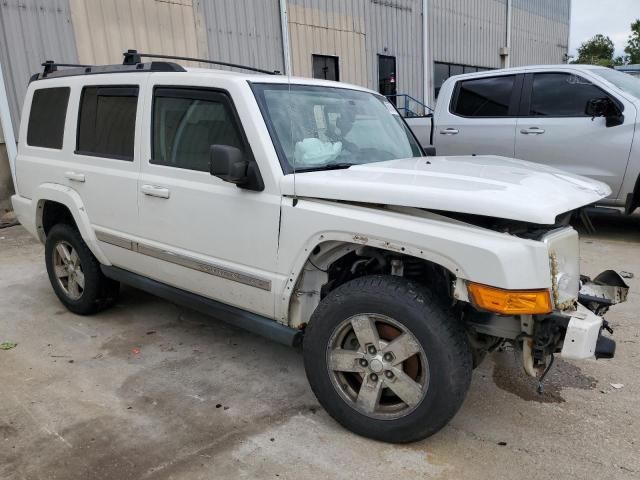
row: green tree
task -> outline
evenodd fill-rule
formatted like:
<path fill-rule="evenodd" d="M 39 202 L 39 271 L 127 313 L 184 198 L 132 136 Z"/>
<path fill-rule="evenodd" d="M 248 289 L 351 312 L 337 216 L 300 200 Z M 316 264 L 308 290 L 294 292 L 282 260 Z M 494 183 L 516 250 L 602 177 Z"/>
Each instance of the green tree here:
<path fill-rule="evenodd" d="M 631 24 L 631 35 L 630 35 L 626 46 L 624 50 L 628 57 L 628 62 L 632 64 L 640 64 L 640 19 L 638 19 Z"/>
<path fill-rule="evenodd" d="M 576 59 L 573 63 L 580 64 L 593 64 L 606 66 L 610 66 L 614 64 L 613 55 L 615 50 L 613 42 L 609 37 L 601 34 L 596 34 L 595 36 L 581 44 L 577 51 L 578 55 Z"/>

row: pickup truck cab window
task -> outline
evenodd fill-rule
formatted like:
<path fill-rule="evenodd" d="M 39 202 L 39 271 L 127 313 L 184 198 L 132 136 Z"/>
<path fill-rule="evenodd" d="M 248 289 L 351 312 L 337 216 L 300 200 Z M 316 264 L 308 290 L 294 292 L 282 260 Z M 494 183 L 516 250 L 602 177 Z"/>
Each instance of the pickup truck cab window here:
<path fill-rule="evenodd" d="M 218 91 L 181 88 L 156 88 L 154 92 L 153 108 L 152 155 L 151 163 L 155 164 L 206 172 L 209 171 L 210 146 L 218 144 L 233 146 L 247 152 L 243 136 L 230 105 L 227 95 Z"/>
<path fill-rule="evenodd" d="M 286 173 L 335 168 L 345 168 L 354 165 L 397 159 L 422 156 L 422 151 L 417 141 L 392 104 L 382 96 L 362 91 L 341 88 L 301 85 L 273 84 L 254 84 L 253 89 Z"/>
<path fill-rule="evenodd" d="M 512 100 L 515 88 L 516 78 L 515 74 L 500 76 L 467 80 L 458 82 L 452 101 L 451 109 L 454 114 L 465 117 L 505 117 L 510 116 Z"/>
<path fill-rule="evenodd" d="M 29 118 L 27 133 L 27 144 L 31 146 L 55 149 L 62 149 L 63 141 L 64 127 L 70 91 L 70 87 L 57 87 L 55 88 L 45 88 L 34 91 Z"/>
<path fill-rule="evenodd" d="M 529 116 L 577 117 L 589 116 L 586 112 L 586 105 L 589 100 L 609 96 L 605 92 L 583 77 L 577 74 L 559 73 L 534 73 L 532 81 L 530 105 L 528 112 Z"/>
<path fill-rule="evenodd" d="M 80 104 L 77 138 L 77 154 L 88 155 L 132 161 L 134 154 L 135 124 L 139 86 L 110 86 L 93 86 L 83 88 Z"/>

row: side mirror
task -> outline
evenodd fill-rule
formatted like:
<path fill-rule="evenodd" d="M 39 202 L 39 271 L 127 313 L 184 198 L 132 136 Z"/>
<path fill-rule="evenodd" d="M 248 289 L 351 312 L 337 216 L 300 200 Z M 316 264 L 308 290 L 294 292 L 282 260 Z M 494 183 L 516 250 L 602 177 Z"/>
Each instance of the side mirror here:
<path fill-rule="evenodd" d="M 260 191 L 264 189 L 264 185 L 257 166 L 254 161 L 247 159 L 244 153 L 236 147 L 220 144 L 210 145 L 210 155 L 209 164 L 210 174 L 239 187 L 247 189 Z"/>
<path fill-rule="evenodd" d="M 598 117 L 605 117 L 606 121 L 606 127 L 612 127 L 620 125 L 624 122 L 624 116 L 619 106 L 612 100 L 608 97 L 602 97 L 600 98 L 595 98 L 588 101 L 586 106 L 585 113 L 593 118 Z"/>

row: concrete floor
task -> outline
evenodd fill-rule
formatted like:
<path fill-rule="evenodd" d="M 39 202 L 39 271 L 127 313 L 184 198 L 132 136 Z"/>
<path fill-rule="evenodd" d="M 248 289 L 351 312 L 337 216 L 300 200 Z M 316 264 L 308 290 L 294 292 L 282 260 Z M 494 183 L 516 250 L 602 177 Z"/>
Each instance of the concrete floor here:
<path fill-rule="evenodd" d="M 536 395 L 534 383 L 521 375 L 510 352 L 496 353 L 474 372 L 471 389 L 461 411 L 445 429 L 428 440 L 407 446 L 394 446 L 359 438 L 340 427 L 321 409 L 307 385 L 300 352 L 270 342 L 127 287 L 118 306 L 95 317 L 81 317 L 68 313 L 54 297 L 45 272 L 42 248 L 19 227 L 0 230 L 0 341 L 17 341 L 17 348 L 0 352 L 0 479 L 175 479 L 278 478 L 284 479 L 507 478 L 563 479 L 568 478 L 627 479 L 640 478 L 640 383 L 638 373 L 640 334 L 637 311 L 640 304 L 640 217 L 595 217 L 598 234 L 582 239 L 583 270 L 593 275 L 606 268 L 634 272 L 629 301 L 608 313 L 618 344 L 617 357 L 611 361 L 557 362 L 543 396 Z M 616 390 L 610 383 L 625 385 Z"/>

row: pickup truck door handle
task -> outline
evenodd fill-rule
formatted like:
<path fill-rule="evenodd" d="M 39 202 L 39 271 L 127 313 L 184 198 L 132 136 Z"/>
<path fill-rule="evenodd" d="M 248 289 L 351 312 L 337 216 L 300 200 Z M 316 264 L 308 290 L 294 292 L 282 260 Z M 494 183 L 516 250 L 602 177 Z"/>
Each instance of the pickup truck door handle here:
<path fill-rule="evenodd" d="M 73 172 L 75 171 L 68 171 L 64 173 L 64 177 L 69 180 L 72 181 L 77 182 L 81 182 L 81 183 L 85 182 L 85 175 L 81 173 Z"/>
<path fill-rule="evenodd" d="M 441 136 L 442 135 L 455 135 L 459 133 L 459 130 L 455 128 L 447 128 L 440 131 Z"/>
<path fill-rule="evenodd" d="M 530 135 L 537 135 L 544 134 L 545 130 L 541 128 L 537 127 L 530 127 L 532 128 L 521 129 L 520 132 L 521 134 Z"/>
<path fill-rule="evenodd" d="M 144 184 L 141 188 L 142 193 L 146 195 L 161 198 L 168 199 L 170 196 L 170 192 L 168 188 L 148 184 Z"/>

